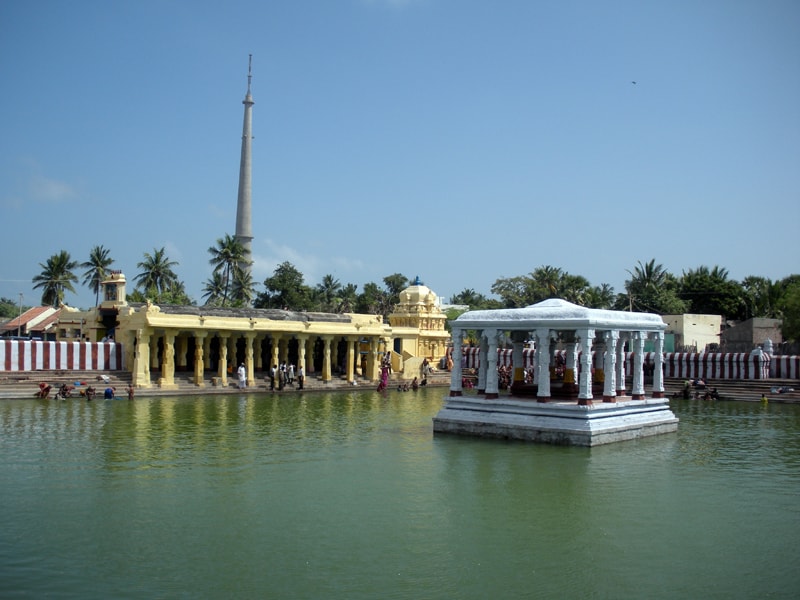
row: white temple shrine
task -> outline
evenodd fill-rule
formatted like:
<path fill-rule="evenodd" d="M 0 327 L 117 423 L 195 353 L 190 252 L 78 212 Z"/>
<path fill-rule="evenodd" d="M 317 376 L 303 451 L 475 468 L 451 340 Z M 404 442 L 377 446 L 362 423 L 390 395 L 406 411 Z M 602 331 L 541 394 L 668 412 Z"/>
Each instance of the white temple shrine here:
<path fill-rule="evenodd" d="M 663 382 L 663 345 L 665 324 L 658 315 L 586 308 L 558 299 L 550 299 L 524 308 L 513 309 L 467 311 L 452 322 L 453 356 L 460 357 L 462 339 L 466 331 L 475 331 L 479 341 L 479 359 L 477 394 L 464 394 L 461 362 L 455 359 L 451 372 L 450 393 L 445 405 L 433 419 L 434 432 L 520 440 L 567 445 L 591 446 L 677 431 L 678 421 L 665 398 Z M 513 346 L 513 380 L 509 395 L 498 393 L 497 348 L 509 338 Z M 532 339 L 536 345 L 532 385 L 524 385 L 523 346 Z M 655 356 L 651 390 L 645 390 L 645 342 L 652 340 Z M 563 367 L 563 380 L 556 382 L 554 357 L 557 346 L 565 347 L 566 363 Z M 626 388 L 625 345 L 633 355 L 630 394 Z"/>

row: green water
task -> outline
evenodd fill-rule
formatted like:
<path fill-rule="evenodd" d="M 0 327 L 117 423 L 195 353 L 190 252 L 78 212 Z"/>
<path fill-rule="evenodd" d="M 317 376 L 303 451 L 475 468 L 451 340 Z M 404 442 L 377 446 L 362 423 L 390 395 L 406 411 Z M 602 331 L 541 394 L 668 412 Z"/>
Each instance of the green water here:
<path fill-rule="evenodd" d="M 800 406 L 680 401 L 672 406 L 680 420 L 679 433 L 590 449 L 541 446 L 432 435 L 431 419 L 441 405 L 446 388 L 379 394 L 370 391 L 278 396 L 258 395 L 140 399 L 134 401 L 5 401 L 0 404 L 0 598 L 793 598 L 800 597 Z"/>

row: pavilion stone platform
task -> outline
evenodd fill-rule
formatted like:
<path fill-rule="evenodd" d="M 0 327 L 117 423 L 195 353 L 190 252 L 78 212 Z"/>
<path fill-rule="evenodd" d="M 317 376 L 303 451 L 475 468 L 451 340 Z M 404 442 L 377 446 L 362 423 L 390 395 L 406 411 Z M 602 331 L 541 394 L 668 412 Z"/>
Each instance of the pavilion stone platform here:
<path fill-rule="evenodd" d="M 564 445 L 593 446 L 677 431 L 678 421 L 665 398 L 663 382 L 663 342 L 666 325 L 657 314 L 591 309 L 553 298 L 524 308 L 468 311 L 451 322 L 453 347 L 451 378 L 450 393 L 445 405 L 433 419 L 434 432 L 520 440 Z M 524 345 L 534 343 L 533 386 L 536 398 L 499 394 L 497 366 L 498 348 L 510 341 L 512 345 L 513 377 L 511 389 L 525 387 Z M 463 395 L 461 337 L 467 332 L 479 341 L 477 395 Z M 566 350 L 563 385 L 578 389 L 577 399 L 564 399 L 550 384 L 555 370 L 555 351 L 559 345 Z M 646 340 L 652 341 L 654 348 L 654 367 L 650 394 L 646 393 L 644 383 L 644 357 Z M 626 345 L 632 356 L 632 383 L 629 395 L 626 391 Z M 593 377 L 602 383 L 602 397 L 593 397 Z"/>
<path fill-rule="evenodd" d="M 450 398 L 433 420 L 433 432 L 574 446 L 594 446 L 678 431 L 678 418 L 671 412 L 667 399 L 623 400 L 612 403 L 596 403 L 592 405 L 579 405 L 574 402 L 553 402 L 545 404 L 523 399 L 508 398 L 488 400 L 482 397 L 463 396 Z"/>

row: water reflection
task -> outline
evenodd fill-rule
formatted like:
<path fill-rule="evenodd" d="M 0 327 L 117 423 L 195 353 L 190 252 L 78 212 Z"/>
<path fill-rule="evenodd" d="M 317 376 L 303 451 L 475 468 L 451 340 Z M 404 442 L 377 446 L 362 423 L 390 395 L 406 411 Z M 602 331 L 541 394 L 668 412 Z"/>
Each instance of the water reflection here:
<path fill-rule="evenodd" d="M 484 598 L 498 594 L 544 597 L 794 597 L 798 591 L 792 558 L 800 551 L 796 498 L 800 490 L 800 410 L 792 406 L 681 401 L 672 406 L 681 421 L 679 433 L 595 448 L 566 448 L 433 435 L 431 419 L 441 406 L 443 390 L 429 389 L 414 393 L 364 391 L 299 395 L 251 394 L 96 402 L 13 401 L 0 404 L 0 484 L 4 508 L 0 517 L 0 595 L 147 597 L 373 597 Z"/>

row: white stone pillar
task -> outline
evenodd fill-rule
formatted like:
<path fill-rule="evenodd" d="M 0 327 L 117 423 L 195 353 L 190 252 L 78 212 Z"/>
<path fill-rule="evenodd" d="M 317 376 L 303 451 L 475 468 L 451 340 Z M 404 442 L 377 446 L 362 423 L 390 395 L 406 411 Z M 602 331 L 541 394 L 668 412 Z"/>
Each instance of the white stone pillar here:
<path fill-rule="evenodd" d="M 550 356 L 551 332 L 549 328 L 539 329 L 535 330 L 537 365 L 536 369 L 538 376 L 537 402 L 546 402 L 551 399 L 550 364 Z"/>
<path fill-rule="evenodd" d="M 607 331 L 603 334 L 606 346 L 605 357 L 604 372 L 605 376 L 603 398 L 603 402 L 616 402 L 616 372 L 617 350 L 617 344 L 619 337 L 619 332 L 615 330 L 613 331 Z"/>
<path fill-rule="evenodd" d="M 626 396 L 626 360 L 625 343 L 630 339 L 628 334 L 620 335 L 620 338 L 617 344 L 617 360 L 616 364 L 617 372 L 616 378 L 617 388 L 617 397 Z"/>
<path fill-rule="evenodd" d="M 566 344 L 566 349 L 564 383 L 565 388 L 572 391 L 577 387 L 578 377 L 578 346 L 577 342 L 573 341 Z"/>
<path fill-rule="evenodd" d="M 449 396 L 454 397 L 462 396 L 462 363 L 461 359 L 462 351 L 462 329 L 454 327 L 452 329 L 452 340 L 453 344 L 452 355 L 452 362 L 450 388 Z"/>
<path fill-rule="evenodd" d="M 498 355 L 497 330 L 493 329 L 489 329 L 484 331 L 487 344 L 486 377 L 485 399 L 494 399 L 498 398 L 498 374 L 497 369 Z"/>
<path fill-rule="evenodd" d="M 664 356 L 663 352 L 664 338 L 664 331 L 653 334 L 654 340 L 654 365 L 652 398 L 665 398 L 664 381 Z"/>
<path fill-rule="evenodd" d="M 647 334 L 643 332 L 638 331 L 632 333 L 633 370 L 633 379 L 631 396 L 633 400 L 643 400 L 645 397 L 644 382 L 644 347 Z"/>
<path fill-rule="evenodd" d="M 584 329 L 576 332 L 580 340 L 581 346 L 580 365 L 579 384 L 578 405 L 591 405 L 593 396 L 592 393 L 592 369 L 593 365 L 592 356 L 592 346 L 595 333 L 594 329 Z"/>
<path fill-rule="evenodd" d="M 512 395 L 515 388 L 524 384 L 524 344 L 525 332 L 512 332 L 511 336 L 513 345 L 512 356 L 512 374 L 511 389 Z"/>
<path fill-rule="evenodd" d="M 484 331 L 478 331 L 479 341 L 479 360 L 477 390 L 478 394 L 483 394 L 486 390 L 486 381 L 488 361 L 488 342 L 484 336 Z"/>

